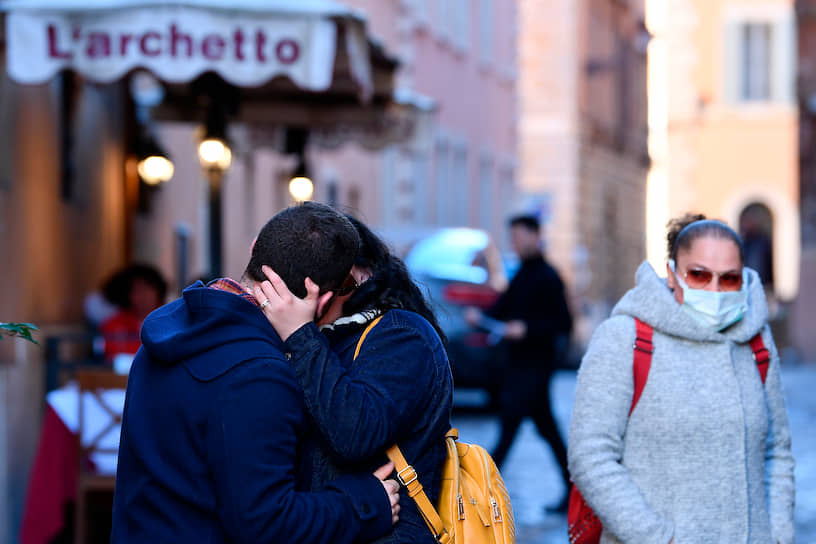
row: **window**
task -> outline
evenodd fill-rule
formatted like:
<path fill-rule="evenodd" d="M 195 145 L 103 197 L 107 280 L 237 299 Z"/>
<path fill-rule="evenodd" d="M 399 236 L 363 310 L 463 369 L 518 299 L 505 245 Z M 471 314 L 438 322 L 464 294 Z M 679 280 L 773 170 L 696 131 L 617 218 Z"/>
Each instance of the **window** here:
<path fill-rule="evenodd" d="M 413 168 L 413 178 L 415 185 L 416 200 L 415 211 L 415 218 L 416 222 L 423 225 L 427 224 L 430 219 L 430 215 L 427 208 L 431 201 L 428 194 L 427 187 L 427 181 L 429 173 L 429 163 L 427 155 L 423 153 L 419 153 L 414 157 Z"/>
<path fill-rule="evenodd" d="M 456 45 L 461 51 L 465 52 L 469 50 L 471 38 L 470 34 L 470 0 L 456 0 L 455 12 L 456 11 L 453 40 Z"/>
<path fill-rule="evenodd" d="M 483 154 L 479 164 L 479 224 L 482 229 L 489 230 L 492 228 L 492 217 L 493 205 L 492 190 L 492 162 L 489 156 Z"/>
<path fill-rule="evenodd" d="M 766 101 L 771 99 L 771 74 L 772 26 L 767 23 L 747 23 L 741 25 L 740 34 L 740 65 L 742 73 L 740 92 L 739 96 L 742 101 Z"/>
<path fill-rule="evenodd" d="M 413 0 L 414 10 L 415 19 L 419 25 L 425 25 L 429 22 L 428 4 L 428 0 Z"/>
<path fill-rule="evenodd" d="M 447 143 L 443 141 L 437 143 L 435 154 L 435 188 L 436 210 L 436 223 L 441 226 L 446 224 L 449 217 L 448 191 L 451 185 L 450 181 L 449 152 Z"/>
<path fill-rule="evenodd" d="M 794 12 L 791 6 L 757 5 L 748 6 L 734 6 L 726 10 L 726 19 L 723 31 L 724 39 L 722 72 L 724 76 L 723 98 L 726 103 L 738 105 L 759 104 L 795 104 L 795 81 L 796 45 Z"/>
<path fill-rule="evenodd" d="M 397 171 L 397 151 L 393 146 L 389 146 L 382 152 L 382 180 L 381 187 L 382 207 L 383 215 L 381 221 L 382 226 L 390 226 L 394 224 L 394 220 L 397 212 L 397 182 L 398 178 Z"/>
<path fill-rule="evenodd" d="M 493 32 L 493 0 L 479 0 L 479 59 L 483 64 L 488 65 L 492 62 L 493 58 L 494 41 Z"/>
<path fill-rule="evenodd" d="M 455 181 L 452 187 L 450 202 L 453 207 L 453 218 L 456 226 L 460 226 L 467 225 L 470 220 L 470 200 L 468 162 L 468 153 L 466 145 L 461 145 L 457 147 L 454 159 L 454 170 L 453 177 Z"/>
<path fill-rule="evenodd" d="M 0 100 L 0 131 L 6 135 L 12 135 L 14 130 L 13 119 L 13 113 L 11 101 L 11 86 L 6 72 L 4 63 L 0 62 Z M 11 183 L 13 152 L 12 146 L 10 141 L 6 141 L 0 148 L 0 189 L 10 189 Z"/>

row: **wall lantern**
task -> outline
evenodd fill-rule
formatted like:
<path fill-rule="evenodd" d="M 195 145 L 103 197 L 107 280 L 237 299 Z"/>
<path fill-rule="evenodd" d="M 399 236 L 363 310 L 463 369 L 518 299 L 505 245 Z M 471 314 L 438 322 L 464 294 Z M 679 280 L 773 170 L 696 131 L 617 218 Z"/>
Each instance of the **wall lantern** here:
<path fill-rule="evenodd" d="M 296 176 L 298 177 L 293 177 L 289 183 L 289 191 L 295 201 L 300 202 L 308 200 L 312 197 L 314 188 L 312 182 L 308 177 L 302 176 Z"/>
<path fill-rule="evenodd" d="M 198 149 L 199 160 L 202 167 L 206 170 L 214 169 L 223 173 L 230 167 L 232 158 L 231 149 L 225 140 L 221 137 L 213 135 L 206 135 L 204 139 L 200 142 Z"/>
<path fill-rule="evenodd" d="M 152 136 L 146 136 L 139 147 L 137 169 L 139 176 L 144 183 L 150 186 L 156 186 L 171 179 L 174 173 L 174 167 L 173 163 L 167 154 L 156 142 Z"/>
<path fill-rule="evenodd" d="M 302 202 L 311 199 L 314 191 L 314 186 L 312 181 L 308 175 L 305 159 L 302 154 L 298 156 L 298 163 L 292 175 L 288 188 L 293 199 L 297 202 Z"/>

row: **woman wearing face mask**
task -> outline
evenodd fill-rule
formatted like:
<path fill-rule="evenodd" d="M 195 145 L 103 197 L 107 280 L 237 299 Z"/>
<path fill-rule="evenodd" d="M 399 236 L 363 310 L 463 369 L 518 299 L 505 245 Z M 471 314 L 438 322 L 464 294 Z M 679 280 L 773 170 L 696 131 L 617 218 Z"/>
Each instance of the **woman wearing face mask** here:
<path fill-rule="evenodd" d="M 688 215 L 669 223 L 667 278 L 661 279 L 647 262 L 636 273 L 636 286 L 624 296 L 594 334 L 579 370 L 569 441 L 569 468 L 574 483 L 603 525 L 601 543 L 793 543 L 794 466 L 781 382 L 779 357 L 767 323 L 768 313 L 764 293 L 756 272 L 744 267 L 740 237 L 721 221 L 707 220 L 701 215 Z M 637 349 L 651 351 L 648 376 L 630 414 L 635 393 L 634 360 Z M 753 357 L 757 335 L 770 353 L 770 363 L 760 368 Z M 635 338 L 644 338 L 642 326 L 652 330 L 651 345 Z"/>
<path fill-rule="evenodd" d="M 307 408 L 315 424 L 316 434 L 303 453 L 311 462 L 312 479 L 306 486 L 316 491 L 343 474 L 385 464 L 385 450 L 397 442 L 409 465 L 413 465 L 429 499 L 436 504 L 440 489 L 442 464 L 446 456 L 445 434 L 451 428 L 452 379 L 441 331 L 427 301 L 412 280 L 405 266 L 369 228 L 350 216 L 361 240 L 360 251 L 348 279 L 339 290 L 320 296 L 316 287 L 307 280 L 307 298 L 296 298 L 269 268 L 264 270 L 270 280 L 256 288 L 256 296 L 271 301 L 262 309 L 286 345 L 289 359 L 303 390 Z M 399 519 L 392 533 L 375 542 L 433 544 L 435 540 L 415 504 L 402 486 Z M 375 319 L 380 319 L 369 331 L 355 356 L 358 343 L 364 331 Z"/>

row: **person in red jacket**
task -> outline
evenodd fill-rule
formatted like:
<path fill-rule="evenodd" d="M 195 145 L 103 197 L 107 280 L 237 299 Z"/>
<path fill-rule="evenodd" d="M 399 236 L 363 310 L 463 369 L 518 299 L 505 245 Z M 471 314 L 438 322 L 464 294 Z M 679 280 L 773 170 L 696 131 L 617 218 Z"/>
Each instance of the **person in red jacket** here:
<path fill-rule="evenodd" d="M 153 266 L 142 264 L 132 264 L 118 272 L 107 282 L 103 289 L 104 296 L 120 309 L 100 325 L 100 333 L 104 341 L 104 356 L 106 361 L 110 363 L 115 355 L 122 353 L 135 354 L 141 345 L 139 333 L 143 322 L 148 314 L 163 304 L 167 289 L 167 284 L 161 273 Z"/>

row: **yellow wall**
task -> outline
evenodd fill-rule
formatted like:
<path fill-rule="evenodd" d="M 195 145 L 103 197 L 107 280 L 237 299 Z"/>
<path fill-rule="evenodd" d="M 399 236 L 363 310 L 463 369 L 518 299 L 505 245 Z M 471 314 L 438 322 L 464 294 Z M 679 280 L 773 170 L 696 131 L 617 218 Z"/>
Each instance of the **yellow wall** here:
<path fill-rule="evenodd" d="M 649 26 L 655 37 L 653 48 L 665 66 L 652 66 L 650 73 L 650 99 L 658 110 L 651 120 L 655 182 L 654 197 L 650 202 L 650 260 L 656 264 L 665 257 L 656 232 L 666 219 L 690 211 L 697 211 L 725 220 L 736 229 L 742 208 L 753 202 L 763 203 L 771 210 L 774 220 L 774 269 L 776 293 L 783 299 L 791 299 L 797 294 L 800 251 L 798 152 L 798 120 L 793 97 L 796 49 L 793 43 L 793 2 L 788 0 L 683 0 L 671 3 L 667 9 L 661 0 L 650 2 Z M 775 89 L 771 100 L 760 103 L 737 102 L 729 97 L 728 81 L 735 81 L 739 51 L 728 43 L 729 29 L 737 21 L 768 21 L 773 23 L 776 43 L 785 45 L 777 50 L 790 54 L 786 57 L 773 53 L 771 78 L 782 82 Z M 659 201 L 660 183 L 666 183 L 664 201 Z"/>

